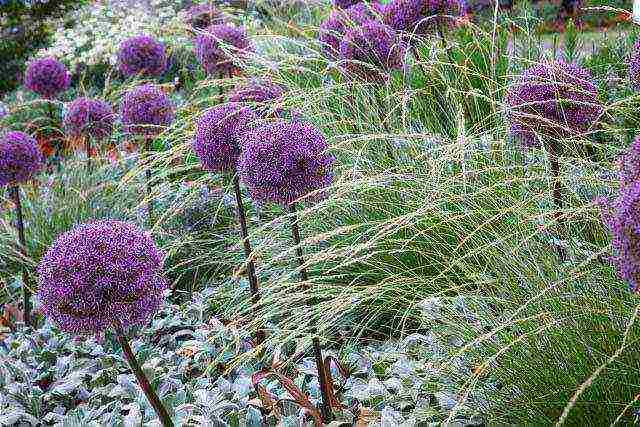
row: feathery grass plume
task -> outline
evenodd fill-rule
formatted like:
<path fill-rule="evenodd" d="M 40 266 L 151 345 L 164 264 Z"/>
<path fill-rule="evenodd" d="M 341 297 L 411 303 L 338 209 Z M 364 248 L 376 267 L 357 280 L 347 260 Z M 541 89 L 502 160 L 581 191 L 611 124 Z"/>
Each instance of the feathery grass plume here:
<path fill-rule="evenodd" d="M 629 64 L 628 68 L 629 80 L 632 88 L 637 91 L 640 90 L 640 38 L 634 43 L 631 51 L 629 59 Z"/>
<path fill-rule="evenodd" d="M 67 111 L 63 119 L 63 125 L 68 135 L 77 140 L 84 140 L 84 150 L 85 148 L 89 169 L 91 164 L 92 150 L 91 139 L 99 143 L 112 135 L 116 116 L 112 108 L 107 102 L 100 100 L 82 97 L 76 99 L 68 106 Z"/>
<path fill-rule="evenodd" d="M 142 34 L 125 39 L 120 45 L 117 55 L 119 71 L 126 77 L 132 76 L 155 77 L 162 75 L 167 67 L 167 58 L 164 45 L 149 35 Z"/>
<path fill-rule="evenodd" d="M 234 59 L 245 57 L 253 48 L 251 43 L 243 27 L 238 27 L 226 24 L 208 26 L 203 32 L 199 33 L 195 41 L 195 51 L 197 59 L 207 74 L 210 75 L 219 74 L 223 76 L 230 76 L 240 71 L 238 65 L 234 63 Z"/>
<path fill-rule="evenodd" d="M 197 121 L 195 138 L 192 146 L 203 168 L 207 171 L 232 173 L 238 218 L 247 264 L 247 271 L 253 303 L 257 306 L 260 301 L 260 293 L 252 255 L 252 248 L 249 240 L 245 209 L 243 203 L 238 174 L 235 169 L 236 164 L 241 151 L 240 139 L 257 117 L 250 108 L 238 103 L 226 103 L 214 107 L 203 114 Z M 264 331 L 259 328 L 256 333 L 257 344 L 261 344 L 264 340 Z"/>
<path fill-rule="evenodd" d="M 50 100 L 69 88 L 71 79 L 66 67 L 59 61 L 51 57 L 47 57 L 30 62 L 25 72 L 24 83 L 26 88 L 45 99 Z"/>
<path fill-rule="evenodd" d="M 323 53 L 329 58 L 335 59 L 339 57 L 340 53 L 340 43 L 348 29 L 357 27 L 370 20 L 375 19 L 381 16 L 383 12 L 383 6 L 378 2 L 367 3 L 361 2 L 353 5 L 345 9 L 333 9 L 330 14 L 320 25 L 318 35 L 318 39 L 322 46 Z"/>
<path fill-rule="evenodd" d="M 332 169 L 334 158 L 327 152 L 328 146 L 325 138 L 321 131 L 312 125 L 300 122 L 289 123 L 281 121 L 276 123 L 266 124 L 244 134 L 242 138 L 242 150 L 238 163 L 239 175 L 247 187 L 252 198 L 259 203 L 274 203 L 287 207 L 292 219 L 291 228 L 302 281 L 306 283 L 308 279 L 301 242 L 296 205 L 299 199 L 312 192 L 316 193 L 313 198 L 317 200 L 326 194 L 321 190 L 329 186 L 333 178 Z M 320 386 L 321 396 L 320 408 L 324 422 L 329 422 L 331 417 L 330 402 L 331 391 L 327 368 L 324 363 L 320 341 L 317 335 L 317 326 L 314 326 L 312 342 Z M 315 299 L 308 302 L 311 308 L 316 305 Z"/>
<path fill-rule="evenodd" d="M 186 23 L 192 28 L 197 30 L 204 29 L 212 25 L 217 25 L 224 24 L 225 20 L 223 13 L 213 5 L 209 4 L 199 4 L 190 7 L 186 11 Z"/>
<path fill-rule="evenodd" d="M 163 275 L 163 255 L 149 235 L 133 224 L 119 221 L 107 220 L 82 224 L 58 237 L 43 257 L 38 267 L 40 289 L 38 293 L 43 313 L 64 331 L 73 334 L 97 334 L 113 328 L 129 364 L 146 396 L 164 426 L 173 426 L 171 418 L 141 369 L 139 364 L 130 348 L 126 332 L 131 326 L 144 326 L 157 311 L 163 302 L 167 283 Z"/>
<path fill-rule="evenodd" d="M 44 167 L 44 159 L 34 138 L 22 132 L 11 131 L 4 134 L 0 139 L 0 187 L 9 186 L 10 195 L 15 205 L 16 221 L 16 226 L 18 233 L 20 255 L 26 258 L 27 256 L 22 207 L 19 185 L 25 183 L 34 177 Z M 22 288 L 23 298 L 23 317 L 26 325 L 32 325 L 29 284 L 27 270 L 23 266 L 22 271 L 23 284 Z"/>

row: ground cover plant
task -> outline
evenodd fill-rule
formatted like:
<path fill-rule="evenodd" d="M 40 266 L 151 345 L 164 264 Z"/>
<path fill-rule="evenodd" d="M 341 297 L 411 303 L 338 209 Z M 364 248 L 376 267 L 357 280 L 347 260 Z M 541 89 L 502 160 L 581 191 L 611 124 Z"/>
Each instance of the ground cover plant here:
<path fill-rule="evenodd" d="M 380 425 L 634 425 L 640 413 L 637 344 L 640 337 L 638 292 L 640 195 L 639 32 L 629 20 L 630 4 L 491 2 L 485 6 L 455 1 L 267 1 L 219 3 L 154 0 L 142 2 L 102 2 L 67 11 L 48 45 L 28 58 L 21 86 L 3 96 L 0 114 L 0 376 L 0 425 Z"/>

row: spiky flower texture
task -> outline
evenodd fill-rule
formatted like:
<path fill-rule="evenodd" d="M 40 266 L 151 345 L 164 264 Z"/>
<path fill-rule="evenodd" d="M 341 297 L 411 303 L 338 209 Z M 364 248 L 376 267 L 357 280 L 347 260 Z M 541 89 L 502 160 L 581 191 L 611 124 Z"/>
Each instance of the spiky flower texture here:
<path fill-rule="evenodd" d="M 455 18 L 459 17 L 465 14 L 467 8 L 464 0 L 392 0 L 385 8 L 383 20 L 388 25 L 398 31 L 420 36 L 425 35 L 435 34 L 439 28 L 450 27 L 455 24 Z"/>
<path fill-rule="evenodd" d="M 102 140 L 108 137 L 112 134 L 116 116 L 110 105 L 104 101 L 86 98 L 82 97 L 75 100 L 69 105 L 63 121 L 63 126 L 69 135 L 76 138 L 83 137 L 90 137 L 96 140 Z"/>
<path fill-rule="evenodd" d="M 370 20 L 375 19 L 383 13 L 383 6 L 377 2 L 370 3 L 357 3 L 345 9 L 337 9 L 332 11 L 327 19 L 320 24 L 318 39 L 322 46 L 325 55 L 331 58 L 338 58 L 340 50 L 340 43 L 347 31 L 351 28 L 356 28 Z"/>
<path fill-rule="evenodd" d="M 238 71 L 239 67 L 234 63 L 234 59 L 243 58 L 252 48 L 244 28 L 225 24 L 209 26 L 205 31 L 198 35 L 195 41 L 196 57 L 203 68 L 208 75 L 212 75 L 218 73 L 229 76 Z"/>
<path fill-rule="evenodd" d="M 174 116 L 174 108 L 168 96 L 159 88 L 149 84 L 136 87 L 125 94 L 121 107 L 121 117 L 124 127 L 125 132 L 134 135 L 140 135 L 148 137 L 157 136 L 164 128 L 172 123 Z"/>
<path fill-rule="evenodd" d="M 24 84 L 27 89 L 37 94 L 45 99 L 52 99 L 69 87 L 71 79 L 66 67 L 56 59 L 50 57 L 35 60 L 30 63 L 25 72 Z"/>
<path fill-rule="evenodd" d="M 80 225 L 70 231 L 59 236 L 45 254 L 38 267 L 39 283 L 39 298 L 42 304 L 42 311 L 64 331 L 79 334 L 99 333 L 114 326 L 117 321 L 122 328 L 146 324 L 163 302 L 163 291 L 168 287 L 162 273 L 163 256 L 149 235 L 135 225 L 121 221 L 105 220 Z"/>
<path fill-rule="evenodd" d="M 312 125 L 300 122 L 287 123 L 283 121 L 264 125 L 254 130 L 245 133 L 242 142 L 243 149 L 238 161 L 238 171 L 252 198 L 259 203 L 267 203 L 271 202 L 283 205 L 287 205 L 308 194 L 322 189 L 330 185 L 333 176 L 332 169 L 334 158 L 327 152 L 328 148 L 326 140 L 321 131 Z M 315 199 L 321 198 L 321 194 L 317 194 Z"/>
<path fill-rule="evenodd" d="M 209 4 L 200 4 L 189 7 L 186 12 L 188 25 L 195 29 L 203 29 L 212 25 L 219 25 L 224 23 L 224 17 L 221 11 L 214 6 Z"/>
<path fill-rule="evenodd" d="M 155 77 L 161 75 L 165 70 L 167 66 L 167 57 L 165 51 L 164 45 L 152 37 L 144 34 L 125 39 L 121 44 L 117 55 L 118 61 L 118 67 L 121 73 L 125 76 L 132 76 L 137 75 L 147 77 Z"/>
<path fill-rule="evenodd" d="M 636 138 L 626 151 L 619 159 L 619 173 L 620 187 L 622 188 L 634 183 L 635 182 L 640 182 L 640 137 L 636 137 Z"/>
<path fill-rule="evenodd" d="M 44 167 L 44 159 L 34 138 L 22 132 L 16 131 L 11 131 L 4 134 L 0 139 L 0 187 L 17 185 L 28 181 Z"/>
<path fill-rule="evenodd" d="M 640 37 L 634 44 L 631 51 L 629 62 L 629 78 L 631 86 L 637 91 L 640 91 Z"/>
<path fill-rule="evenodd" d="M 196 124 L 196 134 L 193 143 L 193 148 L 204 169 L 216 172 L 234 170 L 241 150 L 239 139 L 249 126 L 257 118 L 251 109 L 238 103 L 225 103 L 212 108 L 204 113 Z"/>
<path fill-rule="evenodd" d="M 597 123 L 604 109 L 598 99 L 597 88 L 589 71 L 575 64 L 558 61 L 551 61 L 531 67 L 518 77 L 508 90 L 506 97 L 507 117 L 511 126 L 511 134 L 522 142 L 524 146 L 538 146 L 542 143 L 556 142 L 563 139 L 584 137 Z"/>

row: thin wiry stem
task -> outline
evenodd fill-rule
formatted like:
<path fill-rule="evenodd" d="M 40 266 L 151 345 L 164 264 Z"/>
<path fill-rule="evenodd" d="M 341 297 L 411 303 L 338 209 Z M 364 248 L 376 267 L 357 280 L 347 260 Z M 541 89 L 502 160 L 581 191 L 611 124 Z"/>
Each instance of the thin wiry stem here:
<path fill-rule="evenodd" d="M 562 186 L 560 178 L 560 168 L 557 149 L 554 143 L 549 143 L 547 146 L 548 159 L 550 164 L 552 183 L 552 198 L 554 203 L 555 209 L 554 217 L 557 225 L 559 239 L 564 234 L 564 219 L 562 215 L 563 205 Z M 567 258 L 566 250 L 561 246 L 557 245 L 558 256 L 563 263 Z"/>
<path fill-rule="evenodd" d="M 147 203 L 147 207 L 148 223 L 150 226 L 153 222 L 154 206 L 152 196 L 152 186 L 151 179 L 152 181 L 151 167 L 149 163 L 151 144 L 151 138 L 146 137 L 144 141 L 143 150 L 143 160 L 145 167 L 145 180 Z"/>
<path fill-rule="evenodd" d="M 16 225 L 18 233 L 19 243 L 19 250 L 22 256 L 26 259 L 27 255 L 23 215 L 19 187 L 15 184 L 10 190 L 13 201 L 15 205 L 16 219 Z M 23 316 L 25 325 L 32 326 L 30 297 L 31 295 L 29 288 L 29 277 L 27 269 L 23 262 L 22 270 L 23 286 L 22 284 L 23 307 Z"/>

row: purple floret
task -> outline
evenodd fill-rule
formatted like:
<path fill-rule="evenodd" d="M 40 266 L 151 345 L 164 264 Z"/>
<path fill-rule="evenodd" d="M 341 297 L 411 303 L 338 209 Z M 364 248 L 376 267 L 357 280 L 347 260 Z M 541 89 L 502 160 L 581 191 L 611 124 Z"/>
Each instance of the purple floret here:
<path fill-rule="evenodd" d="M 125 94 L 121 107 L 121 117 L 125 132 L 132 135 L 155 136 L 162 132 L 163 128 L 169 126 L 174 118 L 174 108 L 168 96 L 159 88 L 151 84 L 147 84 L 135 88 Z"/>
<path fill-rule="evenodd" d="M 383 79 L 388 72 L 403 68 L 406 47 L 392 28 L 378 21 L 368 21 L 360 27 L 349 30 L 340 44 L 340 54 L 341 64 L 347 75 L 373 81 Z"/>
<path fill-rule="evenodd" d="M 640 92 L 640 37 L 635 43 L 632 48 L 629 63 L 629 77 L 630 83 L 633 89 Z"/>
<path fill-rule="evenodd" d="M 67 133 L 71 136 L 76 138 L 83 137 L 90 137 L 96 140 L 102 140 L 109 137 L 112 133 L 116 116 L 110 105 L 104 101 L 85 98 L 78 98 L 70 104 L 63 120 L 63 125 Z"/>
<path fill-rule="evenodd" d="M 320 25 L 318 37 L 319 42 L 322 44 L 323 51 L 329 58 L 338 58 L 340 51 L 340 43 L 348 29 L 352 28 L 356 28 L 368 21 L 376 18 L 382 15 L 383 11 L 383 6 L 378 2 L 370 3 L 358 3 L 345 9 L 341 9 L 333 10 L 325 21 Z"/>
<path fill-rule="evenodd" d="M 420 36 L 424 35 L 434 34 L 441 28 L 454 26 L 456 18 L 466 14 L 466 3 L 462 0 L 392 0 L 385 8 L 384 17 L 383 19 L 386 24 L 398 31 Z"/>
<path fill-rule="evenodd" d="M 158 309 L 164 299 L 163 292 L 168 287 L 163 275 L 163 255 L 149 235 L 133 224 L 119 221 L 105 220 L 80 225 L 57 238 L 43 257 L 38 267 L 39 285 L 38 296 L 42 304 L 42 312 L 64 331 L 77 334 L 92 334 L 102 332 L 118 324 L 123 328 L 146 324 Z"/>
<path fill-rule="evenodd" d="M 252 48 L 244 28 L 223 24 L 208 27 L 203 33 L 199 34 L 195 41 L 196 53 L 196 57 L 208 75 L 212 75 L 219 73 L 225 76 L 230 76 L 240 69 L 234 62 L 234 58 L 243 58 Z"/>
<path fill-rule="evenodd" d="M 580 66 L 562 61 L 553 61 L 531 67 L 518 77 L 508 90 L 505 101 L 508 108 L 507 118 L 511 125 L 511 134 L 522 142 L 524 146 L 539 146 L 541 142 L 554 142 L 562 139 L 583 137 L 595 127 L 604 110 L 598 99 L 597 89 L 591 74 Z"/>
<path fill-rule="evenodd" d="M 234 170 L 241 150 L 239 139 L 242 135 L 257 118 L 251 109 L 239 103 L 225 103 L 212 108 L 204 113 L 196 124 L 196 134 L 193 143 L 193 148 L 204 169 L 216 172 Z"/>
<path fill-rule="evenodd" d="M 229 95 L 230 102 L 239 102 L 251 106 L 258 115 L 265 116 L 272 111 L 276 116 L 282 113 L 282 109 L 279 105 L 285 91 L 282 86 L 265 79 L 254 79 L 233 89 Z"/>
<path fill-rule="evenodd" d="M 203 29 L 213 25 L 219 25 L 225 22 L 224 16 L 222 12 L 214 6 L 209 4 L 199 4 L 191 7 L 186 11 L 187 17 L 187 24 L 195 29 Z"/>
<path fill-rule="evenodd" d="M 619 165 L 620 169 L 619 173 L 620 187 L 625 187 L 635 182 L 640 182 L 640 137 L 636 137 L 634 141 L 623 155 L 619 158 Z"/>
<path fill-rule="evenodd" d="M 60 62 L 53 58 L 43 58 L 31 62 L 26 69 L 24 83 L 26 88 L 46 99 L 52 99 L 59 94 L 67 89 L 70 85 L 71 78 L 65 66 Z"/>
<path fill-rule="evenodd" d="M 139 35 L 124 40 L 120 45 L 118 53 L 118 67 L 121 73 L 125 76 L 129 76 L 138 75 L 148 77 L 153 77 L 161 75 L 165 70 L 167 66 L 167 58 L 164 45 L 152 37 L 147 35 Z"/>
<path fill-rule="evenodd" d="M 243 149 L 238 161 L 238 171 L 253 200 L 261 204 L 271 202 L 283 205 L 287 205 L 308 194 L 328 187 L 333 179 L 332 168 L 334 158 L 328 152 L 327 142 L 321 131 L 312 125 L 299 122 L 290 123 L 282 122 L 274 122 L 243 134 L 242 143 Z M 324 196 L 323 192 L 319 192 L 311 199 L 315 200 Z"/>
<path fill-rule="evenodd" d="M 346 9 L 356 4 L 361 3 L 364 1 L 362 0 L 333 0 L 333 3 L 336 8 L 342 9 Z"/>
<path fill-rule="evenodd" d="M 0 187 L 4 186 L 21 184 L 28 181 L 44 167 L 44 158 L 34 138 L 22 132 L 16 131 L 9 131 L 0 138 Z"/>

